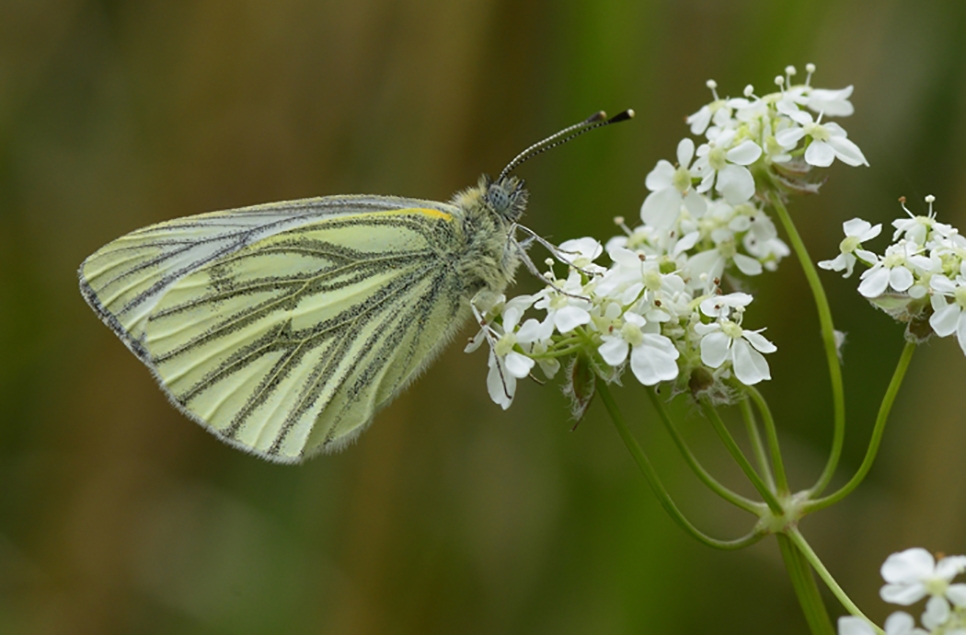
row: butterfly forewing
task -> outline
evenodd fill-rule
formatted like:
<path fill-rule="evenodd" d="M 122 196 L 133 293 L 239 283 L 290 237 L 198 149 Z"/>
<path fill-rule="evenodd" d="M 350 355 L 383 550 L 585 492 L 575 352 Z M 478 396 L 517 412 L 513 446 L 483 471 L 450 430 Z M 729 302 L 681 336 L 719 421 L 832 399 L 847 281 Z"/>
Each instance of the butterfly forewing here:
<path fill-rule="evenodd" d="M 107 245 L 82 265 L 82 287 L 94 307 L 152 369 L 177 406 L 230 442 L 277 461 L 297 461 L 318 451 L 339 448 L 358 434 L 376 411 L 407 383 L 458 326 L 465 305 L 458 276 L 444 256 L 460 252 L 460 210 L 444 204 L 382 197 L 344 197 L 295 202 L 192 217 L 139 230 Z"/>
<path fill-rule="evenodd" d="M 442 208 L 440 203 L 394 197 L 345 196 L 308 199 L 255 206 L 176 219 L 136 230 L 102 247 L 80 266 L 81 291 L 95 310 L 138 356 L 143 358 L 140 342 L 143 335 L 144 322 L 156 303 L 176 281 L 202 266 L 225 257 L 265 237 L 320 220 L 336 216 L 410 208 Z"/>

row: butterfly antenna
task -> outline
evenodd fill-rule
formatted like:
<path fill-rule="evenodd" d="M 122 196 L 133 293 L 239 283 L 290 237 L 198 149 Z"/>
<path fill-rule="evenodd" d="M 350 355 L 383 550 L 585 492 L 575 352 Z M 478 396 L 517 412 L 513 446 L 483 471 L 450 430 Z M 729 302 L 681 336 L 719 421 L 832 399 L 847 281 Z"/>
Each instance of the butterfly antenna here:
<path fill-rule="evenodd" d="M 568 127 L 530 146 L 517 155 L 503 170 L 498 177 L 497 182 L 501 181 L 515 169 L 531 158 L 553 148 L 563 144 L 589 131 L 633 118 L 634 114 L 633 110 L 628 109 L 608 119 L 606 113 L 602 111 L 595 113 L 583 121 Z"/>

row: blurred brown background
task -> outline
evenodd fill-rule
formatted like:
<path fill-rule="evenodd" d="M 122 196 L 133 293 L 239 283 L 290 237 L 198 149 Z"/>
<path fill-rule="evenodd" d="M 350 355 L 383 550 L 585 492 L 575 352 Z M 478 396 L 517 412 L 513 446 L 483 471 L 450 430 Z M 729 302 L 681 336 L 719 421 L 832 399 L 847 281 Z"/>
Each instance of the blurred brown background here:
<path fill-rule="evenodd" d="M 471 633 L 806 633 L 773 540 L 739 553 L 718 553 L 692 542 L 661 512 L 598 403 L 574 433 L 558 387 L 521 383 L 516 403 L 506 414 L 487 399 L 485 354 L 464 355 L 458 342 L 347 451 L 292 468 L 266 464 L 223 445 L 172 410 L 146 370 L 89 311 L 77 291 L 75 269 L 86 255 L 125 232 L 167 218 L 270 201 L 354 191 L 446 199 L 536 140 L 599 109 L 635 108 L 638 118 L 538 158 L 519 171 L 532 188 L 528 225 L 551 239 L 613 235 L 612 216 L 637 217 L 645 175 L 659 158 L 672 158 L 687 115 L 710 99 L 703 82 L 713 76 L 724 94 L 737 95 L 750 82 L 764 94 L 785 64 L 817 63 L 816 86 L 855 85 L 856 115 L 842 122 L 872 164 L 868 170 L 834 165 L 821 196 L 793 202 L 792 210 L 816 259 L 835 255 L 842 221 L 855 216 L 886 223 L 900 213 L 896 198 L 905 194 L 918 211 L 924 194 L 935 193 L 942 220 L 966 224 L 966 5 L 959 0 L 661 1 L 354 0 L 143 2 L 64 0 L 0 0 L 0 633 Z M 803 528 L 843 585 L 872 617 L 884 618 L 877 568 L 889 553 L 915 544 L 950 553 L 966 553 L 965 360 L 953 340 L 923 346 L 896 407 L 879 462 L 865 485 L 845 503 L 805 521 Z M 809 486 L 821 467 L 830 437 L 830 403 L 814 313 L 799 267 L 790 260 L 778 272 L 751 282 L 759 296 L 748 319 L 779 345 L 767 386 L 797 486 Z M 825 274 L 839 328 L 850 332 L 845 369 L 851 420 L 840 483 L 861 458 L 877 405 L 902 345 L 902 329 L 859 299 L 854 282 Z M 743 533 L 749 520 L 702 492 L 659 430 L 640 389 L 630 378 L 618 396 L 675 495 L 699 525 L 722 538 Z M 703 459 L 738 488 L 742 482 L 693 408 L 676 408 Z"/>

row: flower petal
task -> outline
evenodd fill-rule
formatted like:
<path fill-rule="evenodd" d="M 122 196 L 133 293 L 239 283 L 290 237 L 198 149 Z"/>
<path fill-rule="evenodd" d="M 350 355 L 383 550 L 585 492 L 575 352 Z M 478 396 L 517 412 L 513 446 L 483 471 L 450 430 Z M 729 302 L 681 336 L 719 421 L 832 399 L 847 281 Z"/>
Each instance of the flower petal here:
<path fill-rule="evenodd" d="M 707 204 L 706 199 L 697 192 L 691 189 L 684 197 L 684 205 L 694 218 L 700 218 L 704 215 L 707 209 Z"/>
<path fill-rule="evenodd" d="M 568 333 L 577 327 L 589 323 L 591 318 L 587 310 L 575 306 L 569 305 L 561 308 L 554 313 L 554 322 L 558 330 L 562 334 Z"/>
<path fill-rule="evenodd" d="M 849 165 L 854 166 L 864 165 L 869 166 L 868 162 L 857 145 L 850 140 L 844 137 L 833 137 L 828 140 L 828 144 L 834 149 L 835 154 L 840 160 Z"/>
<path fill-rule="evenodd" d="M 942 308 L 935 311 L 929 318 L 929 323 L 935 333 L 940 337 L 945 337 L 951 334 L 956 330 L 960 320 L 961 311 L 958 305 L 954 304 L 949 304 Z"/>
<path fill-rule="evenodd" d="M 880 572 L 885 581 L 891 583 L 917 583 L 924 578 L 932 576 L 935 568 L 935 560 L 931 553 L 925 549 L 917 547 L 891 554 L 882 565 Z"/>
<path fill-rule="evenodd" d="M 739 381 L 750 386 L 758 383 L 763 380 L 770 380 L 771 376 L 767 362 L 762 354 L 757 351 L 744 339 L 734 340 L 733 349 L 733 366 L 735 374 Z"/>
<path fill-rule="evenodd" d="M 966 606 L 966 584 L 962 583 L 955 583 L 957 584 L 952 584 L 948 587 L 945 595 L 952 603 L 961 608 Z"/>
<path fill-rule="evenodd" d="M 921 584 L 886 584 L 880 590 L 880 597 L 885 601 L 894 604 L 906 606 L 912 605 L 926 596 L 926 588 Z"/>
<path fill-rule="evenodd" d="M 516 379 L 506 373 L 502 372 L 498 361 L 496 361 L 496 356 L 491 353 L 490 362 L 490 367 L 487 378 L 487 388 L 491 399 L 505 410 L 511 405 L 516 383 Z"/>
<path fill-rule="evenodd" d="M 876 631 L 870 625 L 866 620 L 853 616 L 844 616 L 839 618 L 838 623 L 838 635 L 876 635 Z"/>
<path fill-rule="evenodd" d="M 836 157 L 836 153 L 830 145 L 824 141 L 813 141 L 807 148 L 804 156 L 806 163 L 818 167 L 827 167 L 831 165 Z"/>
<path fill-rule="evenodd" d="M 627 357 L 628 352 L 630 348 L 629 344 L 620 337 L 615 336 L 604 339 L 603 343 L 599 346 L 598 351 L 605 363 L 615 368 L 621 365 Z"/>
<path fill-rule="evenodd" d="M 883 267 L 876 269 L 871 269 L 866 271 L 866 276 L 859 285 L 858 290 L 860 294 L 867 298 L 875 298 L 881 295 L 887 288 L 889 284 L 890 274 L 889 270 Z"/>
<path fill-rule="evenodd" d="M 738 145 L 727 152 L 726 156 L 728 161 L 735 164 L 745 166 L 749 165 L 758 160 L 762 153 L 761 147 L 753 141 L 749 140 L 745 140 Z"/>
<path fill-rule="evenodd" d="M 644 385 L 651 386 L 663 381 L 669 381 L 675 379 L 679 373 L 676 359 L 680 355 L 669 339 L 663 336 L 646 333 L 644 343 L 635 347 L 631 352 L 631 369 L 636 378 Z"/>
<path fill-rule="evenodd" d="M 759 260 L 743 254 L 738 253 L 734 255 L 733 259 L 736 266 L 743 274 L 751 276 L 762 274 L 763 268 Z"/>
<path fill-rule="evenodd" d="M 905 291 L 912 286 L 914 280 L 912 272 L 904 266 L 896 266 L 891 269 L 889 278 L 891 287 L 897 291 L 901 292 Z"/>
<path fill-rule="evenodd" d="M 751 172 L 746 168 L 738 165 L 728 164 L 718 172 L 715 189 L 722 194 L 727 201 L 733 205 L 741 204 L 748 201 L 755 194 L 755 183 Z"/>
<path fill-rule="evenodd" d="M 533 359 L 515 351 L 512 351 L 506 355 L 504 362 L 505 371 L 510 375 L 517 378 L 523 378 L 528 376 L 535 363 Z"/>
<path fill-rule="evenodd" d="M 777 346 L 760 334 L 760 332 L 748 330 L 744 330 L 742 335 L 754 348 L 763 353 L 772 353 L 777 351 Z"/>
<path fill-rule="evenodd" d="M 703 363 L 712 368 L 717 368 L 721 366 L 728 357 L 732 343 L 732 339 L 727 335 L 720 331 L 715 331 L 703 337 L 700 344 L 701 358 Z"/>
<path fill-rule="evenodd" d="M 695 147 L 694 143 L 691 139 L 686 137 L 679 142 L 676 153 L 679 166 L 686 168 L 689 167 L 694 155 Z"/>
<path fill-rule="evenodd" d="M 776 133 L 775 138 L 780 146 L 786 149 L 790 149 L 796 146 L 798 142 L 804 137 L 805 133 L 803 128 L 795 126 L 797 127 L 787 128 Z"/>
<path fill-rule="evenodd" d="M 658 191 L 672 186 L 673 179 L 675 172 L 675 167 L 668 161 L 663 159 L 658 161 L 655 167 L 647 176 L 645 182 L 647 189 L 654 191 Z"/>
<path fill-rule="evenodd" d="M 957 328 L 957 338 L 965 356 L 966 354 L 966 314 L 961 313 L 958 323 Z"/>
<path fill-rule="evenodd" d="M 886 635 L 907 635 L 912 633 L 916 623 L 910 614 L 900 611 L 896 611 L 887 618 L 884 625 Z"/>
<path fill-rule="evenodd" d="M 843 229 L 846 236 L 851 237 L 859 237 L 870 230 L 872 226 L 869 222 L 859 218 L 854 218 L 843 223 Z M 876 232 L 876 236 L 881 230 L 881 223 L 878 227 L 879 231 Z"/>
<path fill-rule="evenodd" d="M 683 198 L 681 193 L 672 186 L 652 192 L 647 197 L 642 205 L 640 217 L 645 224 L 652 225 L 660 229 L 671 229 L 679 215 Z"/>

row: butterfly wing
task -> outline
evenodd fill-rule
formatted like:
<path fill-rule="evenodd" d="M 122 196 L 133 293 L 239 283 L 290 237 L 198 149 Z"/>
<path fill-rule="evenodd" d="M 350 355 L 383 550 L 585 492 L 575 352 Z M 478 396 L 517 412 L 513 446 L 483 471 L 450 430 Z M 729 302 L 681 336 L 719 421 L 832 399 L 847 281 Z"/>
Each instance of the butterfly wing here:
<path fill-rule="evenodd" d="M 81 266 L 81 288 L 89 303 L 154 373 L 171 399 L 183 411 L 230 443 L 274 461 L 297 462 L 317 452 L 340 448 L 361 432 L 376 410 L 399 392 L 451 337 L 466 313 L 461 282 L 447 259 L 463 247 L 459 209 L 442 203 L 385 197 L 335 197 L 297 201 L 178 219 L 133 232 L 102 248 Z"/>

